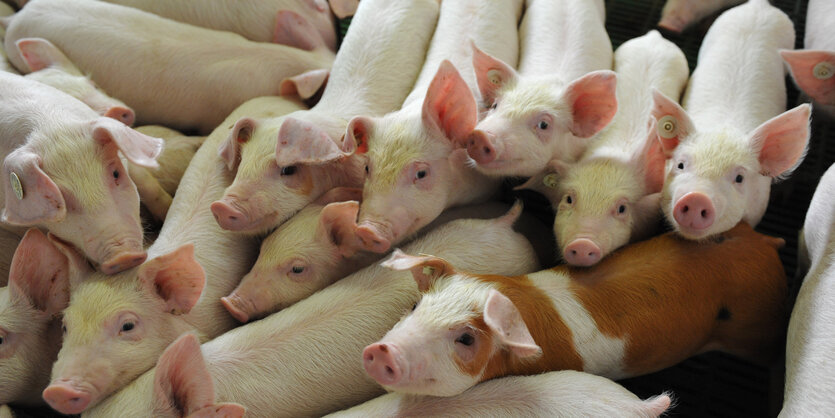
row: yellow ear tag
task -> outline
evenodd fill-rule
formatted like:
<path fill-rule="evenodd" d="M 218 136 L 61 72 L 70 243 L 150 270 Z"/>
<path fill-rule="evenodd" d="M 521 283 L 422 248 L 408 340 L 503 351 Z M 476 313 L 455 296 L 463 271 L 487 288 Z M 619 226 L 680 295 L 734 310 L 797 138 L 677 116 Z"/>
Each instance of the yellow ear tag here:
<path fill-rule="evenodd" d="M 500 85 L 502 80 L 501 79 L 501 73 L 497 70 L 489 70 L 487 73 L 487 77 L 490 82 L 494 85 Z"/>
<path fill-rule="evenodd" d="M 828 62 L 820 62 L 814 66 L 813 70 L 813 74 L 816 79 L 823 80 L 831 78 L 835 73 L 835 66 Z"/>
<path fill-rule="evenodd" d="M 22 200 L 24 195 L 23 188 L 19 178 L 17 174 L 13 172 L 10 172 L 10 180 L 11 186 L 14 192 L 14 193 L 18 200 Z"/>
<path fill-rule="evenodd" d="M 558 184 L 558 175 L 555 173 L 551 173 L 543 177 L 543 184 L 548 187 L 553 189 L 557 188 Z"/>
<path fill-rule="evenodd" d="M 666 139 L 673 138 L 678 134 L 677 122 L 675 118 L 669 115 L 668 115 L 661 118 L 658 123 L 657 127 L 658 133 L 661 137 Z"/>
<path fill-rule="evenodd" d="M 431 266 L 424 266 L 422 269 L 422 274 L 426 276 L 429 276 L 434 275 L 435 271 L 435 268 Z"/>

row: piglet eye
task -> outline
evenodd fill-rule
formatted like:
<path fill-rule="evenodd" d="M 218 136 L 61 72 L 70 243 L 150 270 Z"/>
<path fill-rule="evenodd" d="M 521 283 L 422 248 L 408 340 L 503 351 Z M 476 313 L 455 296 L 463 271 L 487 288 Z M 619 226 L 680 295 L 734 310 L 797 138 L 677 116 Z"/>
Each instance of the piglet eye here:
<path fill-rule="evenodd" d="M 490 109 L 496 109 L 497 107 L 497 103 L 498 105 L 497 101 L 495 101 L 490 105 Z"/>
<path fill-rule="evenodd" d="M 624 205 L 620 205 L 618 208 L 618 213 L 621 214 L 625 213 L 626 209 L 626 206 Z"/>
<path fill-rule="evenodd" d="M 366 174 L 370 173 L 369 172 L 369 166 L 367 165 L 366 164 L 365 169 Z"/>
<path fill-rule="evenodd" d="M 544 121 L 540 121 L 538 125 L 538 128 L 542 130 L 546 130 L 549 126 L 549 125 L 546 121 L 542 120 Z"/>
<path fill-rule="evenodd" d="M 286 166 L 281 169 L 281 175 L 285 175 L 288 176 L 292 175 L 296 173 L 296 166 Z"/>
<path fill-rule="evenodd" d="M 412 308 L 412 311 L 416 311 L 415 310 L 417 306 L 417 302 L 415 303 L 414 304 Z"/>
<path fill-rule="evenodd" d="M 573 204 L 573 200 L 571 196 L 569 195 L 567 195 L 566 198 L 566 203 L 570 205 Z"/>
<path fill-rule="evenodd" d="M 684 168 L 684 162 L 679 162 L 677 166 L 677 167 L 679 170 L 683 170 Z"/>
<path fill-rule="evenodd" d="M 735 182 L 738 183 L 742 183 L 744 179 L 744 177 L 740 174 L 738 174 L 735 179 Z"/>
<path fill-rule="evenodd" d="M 304 267 L 302 266 L 293 266 L 292 268 L 292 272 L 295 274 L 300 274 L 304 271 Z"/>
<path fill-rule="evenodd" d="M 416 173 L 416 179 L 423 179 L 425 176 L 426 178 L 426 170 L 421 170 Z"/>
<path fill-rule="evenodd" d="M 0 337 L 0 344 L 1 346 L 4 342 L 4 338 L 2 337 Z"/>
<path fill-rule="evenodd" d="M 67 328 L 65 324 L 62 324 L 62 325 L 61 329 L 63 334 L 66 334 L 67 332 Z"/>
<path fill-rule="evenodd" d="M 458 337 L 454 342 L 462 344 L 466 346 L 471 346 L 474 342 L 474 338 L 471 334 L 467 333 L 464 333 Z"/>
<path fill-rule="evenodd" d="M 112 173 L 113 178 L 115 179 L 119 179 L 120 175 L 119 171 L 118 170 L 114 170 Z"/>
<path fill-rule="evenodd" d="M 121 330 L 123 332 L 128 332 L 134 329 L 135 328 L 135 324 L 132 322 L 127 322 L 122 325 Z"/>

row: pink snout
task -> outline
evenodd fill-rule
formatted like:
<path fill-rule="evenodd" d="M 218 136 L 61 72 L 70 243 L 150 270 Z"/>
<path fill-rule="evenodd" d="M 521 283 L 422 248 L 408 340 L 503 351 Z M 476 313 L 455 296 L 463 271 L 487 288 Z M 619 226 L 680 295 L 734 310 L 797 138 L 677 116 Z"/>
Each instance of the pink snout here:
<path fill-rule="evenodd" d="M 43 399 L 55 410 L 63 414 L 79 414 L 87 408 L 92 399 L 92 395 L 88 392 L 79 389 L 68 382 L 56 382 L 48 386 L 42 393 Z"/>
<path fill-rule="evenodd" d="M 680 227 L 692 231 L 701 231 L 708 228 L 713 224 L 715 216 L 715 210 L 712 201 L 707 195 L 697 192 L 690 192 L 681 197 L 676 203 L 673 210 L 673 217 Z"/>
<path fill-rule="evenodd" d="M 105 112 L 104 116 L 112 118 L 120 121 L 128 126 L 132 126 L 135 121 L 135 114 L 133 110 L 129 108 L 121 106 L 112 106 Z"/>
<path fill-rule="evenodd" d="M 563 255 L 567 263 L 576 266 L 591 266 L 597 263 L 601 258 L 602 252 L 598 246 L 591 240 L 583 238 L 579 238 L 574 240 L 565 247 Z"/>
<path fill-rule="evenodd" d="M 147 253 L 143 251 L 125 251 L 119 253 L 103 262 L 100 267 L 102 272 L 109 275 L 123 271 L 142 264 L 147 259 Z"/>
<path fill-rule="evenodd" d="M 402 369 L 398 363 L 396 350 L 394 346 L 381 343 L 375 343 L 366 347 L 363 352 L 363 361 L 364 367 L 368 374 L 380 384 L 389 386 L 397 384 L 403 376 Z"/>
<path fill-rule="evenodd" d="M 249 307 L 245 301 L 236 294 L 232 292 L 229 296 L 221 297 L 221 303 L 233 317 L 241 323 L 249 322 L 251 314 L 255 307 Z"/>
<path fill-rule="evenodd" d="M 228 202 L 223 200 L 219 200 L 214 202 L 209 206 L 216 220 L 220 227 L 226 230 L 237 231 L 242 230 L 249 226 L 250 222 L 247 216 L 241 211 Z"/>
<path fill-rule="evenodd" d="M 467 151 L 469 156 L 479 164 L 486 164 L 496 160 L 496 151 L 488 134 L 480 130 L 474 130 L 469 136 L 467 140 Z"/>
<path fill-rule="evenodd" d="M 391 244 L 391 240 L 387 238 L 381 233 L 376 225 L 366 222 L 362 222 L 357 228 L 355 233 L 366 250 L 378 253 L 383 253 L 389 250 Z"/>

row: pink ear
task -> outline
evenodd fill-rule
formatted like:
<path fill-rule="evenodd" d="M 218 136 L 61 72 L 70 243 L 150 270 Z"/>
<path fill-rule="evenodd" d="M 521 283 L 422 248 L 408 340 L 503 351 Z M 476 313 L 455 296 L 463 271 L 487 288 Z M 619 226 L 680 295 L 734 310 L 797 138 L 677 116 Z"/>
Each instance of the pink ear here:
<path fill-rule="evenodd" d="M 242 418 L 246 412 L 246 408 L 244 406 L 234 403 L 221 403 L 208 406 L 193 412 L 185 418 Z"/>
<path fill-rule="evenodd" d="M 309 51 L 319 48 L 325 48 L 324 41 L 317 29 L 302 16 L 295 12 L 288 10 L 282 10 L 277 13 L 273 42 Z"/>
<path fill-rule="evenodd" d="M 314 165 L 323 164 L 351 155 L 350 152 L 343 151 L 337 143 L 342 138 L 333 138 L 324 129 L 310 122 L 291 117 L 287 117 L 282 124 L 278 134 L 278 139 L 276 147 L 276 161 L 279 167 L 303 164 L 310 164 Z M 343 147 L 350 141 L 343 141 Z M 349 144 L 348 148 L 353 148 L 353 144 Z"/>
<path fill-rule="evenodd" d="M 510 348 L 520 359 L 541 354 L 542 350 L 535 342 L 528 329 L 519 311 L 510 299 L 495 289 L 491 289 L 487 299 L 484 314 L 485 323 L 490 327 L 494 334 L 502 344 Z"/>
<path fill-rule="evenodd" d="M 802 104 L 775 117 L 765 122 L 754 131 L 751 141 L 754 152 L 759 151 L 759 158 L 762 174 L 772 177 L 787 175 L 801 162 L 806 151 L 810 133 L 810 122 L 811 106 L 807 104 Z"/>
<path fill-rule="evenodd" d="M 279 87 L 279 94 L 282 96 L 292 96 L 296 95 L 302 99 L 308 99 L 315 95 L 319 89 L 325 85 L 330 73 L 330 69 L 316 69 L 282 80 Z"/>
<path fill-rule="evenodd" d="M 70 289 L 74 288 L 84 279 L 95 271 L 88 262 L 85 256 L 80 253 L 73 245 L 66 242 L 52 234 L 48 232 L 47 237 L 54 248 L 66 257 L 70 273 L 69 280 Z"/>
<path fill-rule="evenodd" d="M 356 201 L 342 201 L 344 202 L 330 203 L 324 207 L 320 215 L 319 227 L 324 235 L 329 239 L 332 244 L 336 246 L 343 257 L 351 257 L 358 249 L 362 247 L 355 233 L 357 225 L 356 221 L 359 208 L 359 203 Z"/>
<path fill-rule="evenodd" d="M 362 116 L 357 116 L 350 120 L 346 128 L 346 133 L 344 143 L 346 147 L 348 143 L 353 143 L 353 148 L 357 154 L 365 154 L 368 150 L 368 144 L 374 124 L 374 123 L 370 118 Z"/>
<path fill-rule="evenodd" d="M 454 143 L 463 142 L 470 133 L 474 130 L 477 122 L 477 112 L 475 100 L 469 87 L 452 64 L 448 60 L 444 60 L 441 64 L 427 91 L 423 106 L 423 118 L 424 124 L 431 129 L 437 129 Z"/>
<path fill-rule="evenodd" d="M 381 266 L 395 270 L 410 270 L 421 292 L 427 292 L 434 281 L 440 277 L 455 274 L 456 271 L 452 265 L 442 258 L 431 256 L 413 256 L 403 253 L 400 249 L 395 249 L 391 256 L 380 264 Z"/>
<path fill-rule="evenodd" d="M 651 119 L 644 145 L 639 151 L 638 155 L 634 156 L 633 159 L 639 165 L 639 169 L 644 175 L 645 193 L 648 194 L 660 192 L 663 187 L 665 175 L 665 167 L 667 156 L 664 152 L 661 141 L 658 140 L 657 121 L 651 117 Z"/>
<path fill-rule="evenodd" d="M 9 272 L 9 285 L 11 291 L 25 295 L 34 307 L 50 315 L 56 314 L 66 308 L 69 302 L 69 273 L 68 259 L 57 249 L 53 245 L 41 231 L 35 228 L 31 228 L 27 231 L 14 253 Z"/>
<path fill-rule="evenodd" d="M 101 117 L 94 122 L 93 131 L 93 139 L 103 146 L 113 142 L 129 161 L 140 166 L 151 168 L 156 168 L 159 166 L 156 160 L 163 148 L 164 142 L 161 138 L 156 138 L 148 136 L 134 130 L 122 123 L 108 117 Z"/>
<path fill-rule="evenodd" d="M 361 202 L 363 191 L 361 188 L 349 187 L 335 187 L 321 195 L 315 202 L 316 204 L 325 205 L 336 202 L 341 202 L 354 201 Z"/>
<path fill-rule="evenodd" d="M 227 168 L 231 171 L 236 171 L 240 160 L 239 154 L 241 145 L 250 139 L 257 123 L 253 118 L 245 117 L 238 120 L 230 131 L 229 135 L 219 148 L 219 156 L 225 161 Z"/>
<path fill-rule="evenodd" d="M 359 4 L 359 0 L 329 0 L 330 6 L 333 12 L 339 19 L 343 19 L 349 16 L 353 16 L 357 9 Z"/>
<path fill-rule="evenodd" d="M 66 71 L 80 75 L 82 73 L 77 68 L 56 46 L 46 39 L 40 38 L 21 38 L 15 42 L 18 50 L 32 72 L 38 71 L 51 66 L 56 66 L 65 69 Z"/>
<path fill-rule="evenodd" d="M 656 89 L 653 89 L 653 107 L 650 115 L 657 121 L 655 130 L 658 138 L 661 143 L 664 154 L 667 158 L 671 157 L 678 144 L 695 131 L 691 120 L 685 111 L 679 104 L 672 100 Z"/>
<path fill-rule="evenodd" d="M 509 83 L 515 81 L 517 74 L 515 70 L 504 62 L 485 53 L 478 48 L 472 40 L 471 45 L 473 52 L 473 65 L 479 90 L 482 96 L 483 103 L 488 106 L 492 104 L 496 99 L 498 91 Z"/>
<path fill-rule="evenodd" d="M 5 206 L 2 216 L 2 221 L 14 225 L 27 226 L 47 222 L 58 222 L 64 219 L 66 215 L 66 205 L 62 194 L 58 187 L 41 168 L 41 158 L 36 154 L 28 151 L 23 147 L 17 149 L 8 155 L 4 162 L 3 180 L 5 191 Z M 14 189 L 19 185 L 23 196 L 19 199 Z"/>
<path fill-rule="evenodd" d="M 205 272 L 194 256 L 194 244 L 186 244 L 170 253 L 149 260 L 139 267 L 138 275 L 141 281 L 151 288 L 166 304 L 166 311 L 176 315 L 188 313 L 197 302 L 205 285 Z"/>
<path fill-rule="evenodd" d="M 780 54 L 789 65 L 793 77 L 798 86 L 818 103 L 829 105 L 835 105 L 835 52 L 818 50 L 781 50 Z"/>
<path fill-rule="evenodd" d="M 617 79 L 614 72 L 606 70 L 592 72 L 574 81 L 567 86 L 565 95 L 571 107 L 573 116 L 573 123 L 571 130 L 576 137 L 588 138 L 600 131 L 611 121 L 617 111 L 616 84 Z"/>
<path fill-rule="evenodd" d="M 186 333 L 170 344 L 158 359 L 154 379 L 154 393 L 158 405 L 170 406 L 175 405 L 179 410 L 180 416 L 186 416 L 213 404 L 215 396 L 211 376 L 207 370 L 197 337 L 191 333 Z"/>

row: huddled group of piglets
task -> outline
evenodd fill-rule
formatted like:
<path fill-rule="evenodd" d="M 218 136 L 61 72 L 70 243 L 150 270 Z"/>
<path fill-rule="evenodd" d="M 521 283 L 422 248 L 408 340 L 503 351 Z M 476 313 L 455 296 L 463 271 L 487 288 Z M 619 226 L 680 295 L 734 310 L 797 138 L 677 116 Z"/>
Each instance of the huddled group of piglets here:
<path fill-rule="evenodd" d="M 0 322 L 0 405 L 48 406 L 61 413 L 108 417 L 313 416 L 336 412 L 352 416 L 658 416 L 672 406 L 669 392 L 643 401 L 611 380 L 655 372 L 703 352 L 717 349 L 765 364 L 779 357 L 787 328 L 787 280 L 777 252 L 783 241 L 753 231 L 766 209 L 772 181 L 788 176 L 803 159 L 809 138 L 810 104 L 786 110 L 785 57 L 799 86 L 822 105 L 833 105 L 833 37 L 817 36 L 826 52 L 791 51 L 796 36 L 790 19 L 766 0 L 753 0 L 722 13 L 706 34 L 692 78 L 683 52 L 654 30 L 611 51 L 603 0 L 178 0 L 17 0 L 0 21 L 5 41 L 0 74 L 0 147 L 2 151 L 0 260 Z M 495 200 L 506 177 L 528 178 L 520 187 L 542 192 L 557 212 L 552 231 L 521 209 Z M 669 0 L 660 27 L 674 31 L 734 1 Z M 835 13 L 826 0 L 810 0 L 806 44 Z M 336 19 L 353 14 L 351 25 L 337 51 Z M 675 230 L 661 235 L 664 217 Z M 557 255 L 544 251 L 556 238 Z"/>

